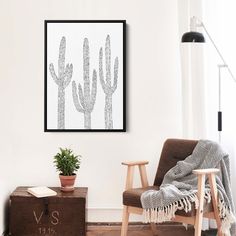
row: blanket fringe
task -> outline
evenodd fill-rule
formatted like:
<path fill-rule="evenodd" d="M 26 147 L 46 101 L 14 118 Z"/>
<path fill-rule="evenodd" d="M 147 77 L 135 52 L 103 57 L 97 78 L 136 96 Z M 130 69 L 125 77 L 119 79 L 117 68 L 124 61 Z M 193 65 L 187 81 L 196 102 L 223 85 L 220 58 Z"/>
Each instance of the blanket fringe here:
<path fill-rule="evenodd" d="M 195 208 L 197 209 L 199 205 L 199 204 L 196 192 L 180 200 L 176 201 L 169 205 L 162 207 L 155 208 L 149 209 L 144 209 L 143 213 L 144 217 L 144 222 L 147 223 L 161 223 L 166 221 L 170 221 L 171 219 L 175 217 L 175 214 L 177 210 L 183 210 L 186 212 L 187 212 L 191 211 L 192 207 L 192 203 L 195 203 Z M 209 196 L 207 193 L 205 197 L 206 197 L 208 200 Z"/>
<path fill-rule="evenodd" d="M 177 210 L 184 210 L 187 214 L 187 212 L 191 211 L 192 205 L 193 202 L 195 205 L 195 209 L 197 209 L 199 205 L 199 203 L 198 198 L 196 193 L 194 193 L 180 200 L 176 201 L 169 205 L 162 207 L 155 208 L 149 209 L 144 209 L 143 213 L 144 219 L 144 223 L 160 223 L 168 221 L 175 217 L 175 214 Z M 218 205 L 219 211 L 219 215 L 221 219 L 222 224 L 221 229 L 223 234 L 228 235 L 230 235 L 230 228 L 232 223 L 236 222 L 236 219 L 234 215 L 227 205 L 221 200 L 220 199 Z M 210 191 L 206 191 L 204 196 L 205 200 L 209 203 L 211 202 L 211 193 Z"/>
<path fill-rule="evenodd" d="M 231 235 L 230 231 L 231 225 L 232 224 L 236 222 L 236 218 L 235 216 L 226 204 L 221 200 L 220 199 L 218 203 L 219 215 L 221 219 L 221 227 L 222 233 L 226 235 L 226 236 L 230 236 Z"/>

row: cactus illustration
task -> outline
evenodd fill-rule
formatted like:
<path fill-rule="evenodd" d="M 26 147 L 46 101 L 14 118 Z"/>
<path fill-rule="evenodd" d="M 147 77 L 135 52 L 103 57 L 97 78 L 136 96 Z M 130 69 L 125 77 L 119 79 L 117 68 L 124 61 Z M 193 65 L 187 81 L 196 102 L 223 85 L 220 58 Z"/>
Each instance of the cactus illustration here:
<path fill-rule="evenodd" d="M 66 42 L 66 38 L 63 36 L 61 40 L 59 48 L 58 69 L 58 75 L 56 75 L 53 63 L 50 64 L 49 67 L 50 72 L 53 79 L 58 86 L 58 124 L 57 122 L 58 129 L 64 129 L 65 127 L 65 89 L 69 84 L 71 80 L 73 71 L 73 65 L 68 63 L 65 67 L 65 60 Z"/>
<path fill-rule="evenodd" d="M 72 91 L 74 104 L 78 112 L 84 113 L 84 128 L 87 129 L 91 129 L 91 113 L 93 110 L 96 98 L 97 90 L 97 74 L 95 69 L 93 70 L 92 83 L 92 88 L 90 89 L 89 68 L 89 42 L 87 38 L 84 39 L 83 48 L 83 70 L 84 90 L 82 90 L 82 87 L 80 83 L 78 86 L 78 92 L 77 94 L 77 89 L 75 81 L 72 82 Z"/>
<path fill-rule="evenodd" d="M 113 84 L 112 86 L 111 75 L 111 54 L 110 41 L 110 37 L 108 34 L 106 38 L 105 48 L 105 52 L 106 72 L 106 83 L 104 79 L 103 68 L 103 51 L 102 47 L 100 48 L 99 55 L 99 72 L 100 82 L 102 87 L 105 94 L 105 107 L 104 111 L 105 119 L 105 128 L 108 129 L 113 129 L 112 107 L 112 96 L 116 89 L 117 89 L 118 75 L 118 57 L 115 58 L 114 67 L 114 79 Z"/>

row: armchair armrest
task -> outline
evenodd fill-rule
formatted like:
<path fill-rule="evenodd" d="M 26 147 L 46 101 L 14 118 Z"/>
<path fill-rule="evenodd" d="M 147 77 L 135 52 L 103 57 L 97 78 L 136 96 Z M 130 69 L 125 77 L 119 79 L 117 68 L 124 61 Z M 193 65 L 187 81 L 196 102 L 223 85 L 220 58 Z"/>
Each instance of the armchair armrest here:
<path fill-rule="evenodd" d="M 132 166 L 139 165 L 145 165 L 149 163 L 148 161 L 124 161 L 126 162 L 122 162 L 122 165 Z"/>
<path fill-rule="evenodd" d="M 193 170 L 193 173 L 197 175 L 203 175 L 207 174 L 207 175 L 211 174 L 215 174 L 219 172 L 221 170 L 214 168 L 210 168 L 208 169 L 197 169 Z"/>
<path fill-rule="evenodd" d="M 193 173 L 197 175 L 198 179 L 198 192 L 199 206 L 197 210 L 197 216 L 201 215 L 202 218 L 203 214 L 203 206 L 205 189 L 205 185 L 206 175 L 207 175 L 209 182 L 212 200 L 215 218 L 216 220 L 218 229 L 222 228 L 221 227 L 221 221 L 219 217 L 218 208 L 217 192 L 216 177 L 215 175 L 219 172 L 220 172 L 220 170 L 215 168 L 210 168 L 208 169 L 197 169 L 193 170 Z"/>
<path fill-rule="evenodd" d="M 193 173 L 197 175 L 198 181 L 198 197 L 200 198 L 202 197 L 203 199 L 203 195 L 205 190 L 205 183 L 206 177 L 208 178 L 212 194 L 213 192 L 215 196 L 217 195 L 216 190 L 217 192 L 216 185 L 216 180 L 215 175 L 221 170 L 214 168 L 209 168 L 207 169 L 196 169 L 192 171 Z"/>
<path fill-rule="evenodd" d="M 148 161 L 126 161 L 121 163 L 123 164 L 121 165 L 126 165 L 128 167 L 127 170 L 126 185 L 125 190 L 129 189 L 133 187 L 133 183 L 134 167 L 137 166 L 138 166 L 141 180 L 142 186 L 143 187 L 147 187 L 148 185 L 148 181 L 147 176 L 146 169 L 145 165 L 149 163 Z"/>

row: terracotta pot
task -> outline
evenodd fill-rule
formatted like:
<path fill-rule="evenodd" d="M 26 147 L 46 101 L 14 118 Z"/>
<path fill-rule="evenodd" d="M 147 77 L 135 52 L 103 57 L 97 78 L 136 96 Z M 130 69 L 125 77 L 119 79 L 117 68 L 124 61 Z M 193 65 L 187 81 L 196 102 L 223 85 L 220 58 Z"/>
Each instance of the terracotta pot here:
<path fill-rule="evenodd" d="M 61 184 L 61 191 L 65 192 L 69 192 L 74 191 L 74 183 L 76 178 L 76 174 L 75 174 L 71 176 L 67 176 L 59 175 L 60 180 Z"/>

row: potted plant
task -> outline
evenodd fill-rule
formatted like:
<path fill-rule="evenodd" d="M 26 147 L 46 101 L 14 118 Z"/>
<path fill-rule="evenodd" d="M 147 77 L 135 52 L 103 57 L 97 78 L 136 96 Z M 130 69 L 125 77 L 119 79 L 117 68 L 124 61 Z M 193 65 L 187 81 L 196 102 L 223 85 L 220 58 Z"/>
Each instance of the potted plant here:
<path fill-rule="evenodd" d="M 82 156 L 76 155 L 75 155 L 71 149 L 66 149 L 60 148 L 60 152 L 57 153 L 54 157 L 54 163 L 56 168 L 59 173 L 59 176 L 61 184 L 61 191 L 65 192 L 69 192 L 74 190 L 74 183 L 76 178 L 76 174 L 75 173 L 80 167 L 80 157 Z"/>

